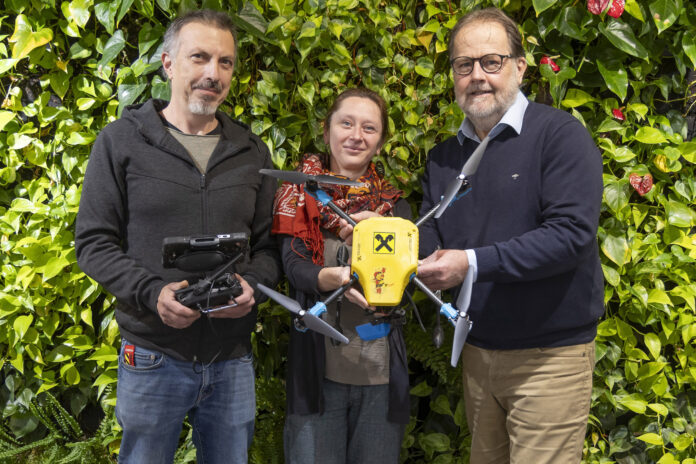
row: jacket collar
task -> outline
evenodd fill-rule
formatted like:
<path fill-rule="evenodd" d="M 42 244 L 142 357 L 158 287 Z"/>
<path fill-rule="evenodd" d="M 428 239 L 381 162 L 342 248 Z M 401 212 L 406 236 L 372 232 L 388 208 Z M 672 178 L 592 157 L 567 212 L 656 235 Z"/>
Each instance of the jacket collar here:
<path fill-rule="evenodd" d="M 122 117 L 132 122 L 147 141 L 152 144 L 185 160 L 190 161 L 190 156 L 184 148 L 169 132 L 161 120 L 158 113 L 166 107 L 168 102 L 164 100 L 151 99 L 144 103 L 126 107 Z M 251 145 L 251 134 L 249 126 L 238 121 L 233 120 L 223 112 L 217 110 L 216 117 L 221 125 L 221 141 L 211 157 L 211 161 L 217 158 L 216 153 L 222 150 L 225 154 L 236 153 Z"/>

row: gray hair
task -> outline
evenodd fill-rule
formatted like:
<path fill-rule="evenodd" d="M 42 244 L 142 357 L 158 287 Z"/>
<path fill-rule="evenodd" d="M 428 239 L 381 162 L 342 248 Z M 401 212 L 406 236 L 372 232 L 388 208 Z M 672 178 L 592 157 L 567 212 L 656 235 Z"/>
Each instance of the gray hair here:
<path fill-rule="evenodd" d="M 233 37 L 235 58 L 237 55 L 237 33 L 236 28 L 229 15 L 223 12 L 209 9 L 202 9 L 189 11 L 178 17 L 170 24 L 165 33 L 163 44 L 163 52 L 166 52 L 173 60 L 178 50 L 179 44 L 179 34 L 182 28 L 187 24 L 195 22 L 213 26 L 219 29 L 229 31 Z"/>
<path fill-rule="evenodd" d="M 516 23 L 501 10 L 497 8 L 490 7 L 480 10 L 476 10 L 466 14 L 458 20 L 451 32 L 448 49 L 450 59 L 453 59 L 454 42 L 457 35 L 460 30 L 469 24 L 478 23 L 492 22 L 500 24 L 504 29 L 507 35 L 512 57 L 524 57 L 525 53 L 522 44 L 522 38 Z"/>

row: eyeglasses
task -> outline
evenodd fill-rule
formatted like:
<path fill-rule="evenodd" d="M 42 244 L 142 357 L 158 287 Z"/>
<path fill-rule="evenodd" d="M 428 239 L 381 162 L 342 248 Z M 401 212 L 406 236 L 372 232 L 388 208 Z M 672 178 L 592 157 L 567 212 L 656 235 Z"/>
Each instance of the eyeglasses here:
<path fill-rule="evenodd" d="M 453 71 L 456 75 L 466 76 L 472 73 L 476 61 L 478 61 L 483 71 L 487 73 L 497 73 L 502 68 L 504 59 L 513 57 L 513 55 L 487 54 L 478 58 L 472 58 L 464 56 L 457 57 L 451 60 Z"/>

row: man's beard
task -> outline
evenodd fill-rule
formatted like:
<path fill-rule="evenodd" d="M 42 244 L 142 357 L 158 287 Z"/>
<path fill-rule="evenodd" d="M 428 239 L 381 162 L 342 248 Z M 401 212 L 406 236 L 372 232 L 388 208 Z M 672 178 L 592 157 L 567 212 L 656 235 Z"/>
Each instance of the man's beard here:
<path fill-rule="evenodd" d="M 214 115 L 219 105 L 216 101 L 209 100 L 205 97 L 197 98 L 194 93 L 188 103 L 188 109 L 192 114 L 206 116 Z M 221 94 L 222 88 L 220 82 L 209 79 L 196 84 L 191 88 L 198 89 L 214 90 Z"/>
<path fill-rule="evenodd" d="M 515 79 L 511 79 L 505 87 L 501 88 L 493 93 L 494 104 L 490 104 L 472 101 L 472 97 L 468 96 L 463 100 L 460 98 L 458 102 L 462 110 L 473 123 L 477 121 L 491 123 L 497 123 L 514 102 L 519 88 Z M 488 83 L 482 83 L 478 85 L 468 87 L 467 92 L 478 90 L 489 90 Z"/>
<path fill-rule="evenodd" d="M 189 111 L 193 114 L 197 115 L 206 116 L 214 115 L 217 109 L 218 105 L 214 103 L 200 100 L 196 100 L 192 101 L 189 101 L 188 106 Z"/>

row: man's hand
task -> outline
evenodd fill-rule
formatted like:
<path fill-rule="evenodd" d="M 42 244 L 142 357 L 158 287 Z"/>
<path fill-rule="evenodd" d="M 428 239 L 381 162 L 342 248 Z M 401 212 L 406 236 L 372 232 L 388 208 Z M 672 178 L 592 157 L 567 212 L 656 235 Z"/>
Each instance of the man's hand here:
<path fill-rule="evenodd" d="M 157 310 L 160 317 L 164 324 L 174 328 L 181 329 L 188 327 L 201 316 L 200 312 L 189 308 L 181 304 L 176 300 L 174 291 L 187 287 L 189 286 L 187 281 L 168 283 L 161 291 L 157 303 Z"/>
<path fill-rule="evenodd" d="M 340 219 L 340 224 L 339 237 L 348 245 L 352 245 L 352 238 L 353 226 L 343 219 Z M 357 223 L 363 220 L 373 217 L 379 217 L 380 215 L 373 211 L 362 211 L 349 216 Z"/>
<path fill-rule="evenodd" d="M 242 294 L 227 303 L 232 304 L 237 303 L 234 307 L 208 313 L 209 318 L 240 318 L 248 314 L 252 309 L 255 303 L 254 294 L 254 290 L 239 274 L 235 274 L 241 285 L 243 290 Z"/>
<path fill-rule="evenodd" d="M 467 274 L 469 265 L 467 253 L 463 250 L 448 249 L 446 250 L 438 250 L 423 260 L 419 262 L 417 273 L 417 277 L 428 287 L 433 290 L 444 290 L 453 287 L 462 283 Z"/>

